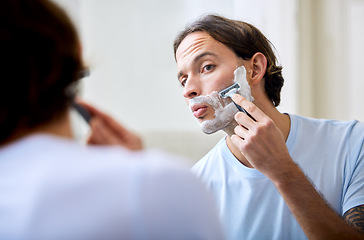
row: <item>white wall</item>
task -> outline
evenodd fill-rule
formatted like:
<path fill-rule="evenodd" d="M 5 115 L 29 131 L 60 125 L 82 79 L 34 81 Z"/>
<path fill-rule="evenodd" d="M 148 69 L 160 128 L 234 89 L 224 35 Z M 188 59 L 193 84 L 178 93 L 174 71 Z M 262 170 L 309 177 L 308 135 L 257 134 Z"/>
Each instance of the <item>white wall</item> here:
<path fill-rule="evenodd" d="M 182 29 L 187 22 L 206 11 L 214 11 L 218 9 L 220 13 L 227 14 L 232 11 L 232 5 L 225 1 L 184 1 L 168 0 L 144 1 L 86 0 L 82 1 L 82 18 L 81 29 L 85 53 L 85 58 L 91 66 L 92 74 L 90 78 L 85 81 L 83 94 L 85 98 L 92 101 L 115 114 L 115 116 L 140 132 L 160 130 L 186 131 L 197 130 L 197 126 L 182 97 L 182 89 L 178 84 L 172 46 L 174 38 L 178 31 Z"/>
<path fill-rule="evenodd" d="M 283 66 L 283 76 L 285 80 L 284 86 L 282 90 L 281 103 L 278 108 L 281 112 L 298 113 L 298 100 L 297 96 L 298 92 L 298 35 L 299 33 L 297 17 L 298 9 L 298 0 L 257 0 L 253 1 L 249 0 L 234 0 L 234 18 L 242 20 L 251 23 L 263 32 L 267 38 L 271 41 L 277 51 L 276 52 L 278 58 L 279 64 Z"/>
<path fill-rule="evenodd" d="M 364 121 L 364 110 L 362 106 L 364 99 L 362 92 L 364 88 L 364 77 L 362 73 L 362 69 L 364 65 L 364 28 L 361 26 L 364 21 L 364 0 L 300 0 L 300 17 L 301 21 L 300 30 L 301 37 L 300 72 L 301 79 L 300 80 L 301 91 L 300 100 L 301 107 L 306 115 L 321 118 L 331 118 L 344 120 L 357 119 Z"/>
<path fill-rule="evenodd" d="M 351 118 L 358 119 L 364 122 L 364 93 L 363 95 L 364 87 L 364 77 L 363 73 L 364 61 L 364 32 L 363 28 L 364 18 L 364 0 L 351 0 L 347 6 L 345 12 L 347 24 L 347 31 L 345 41 L 345 46 L 347 47 L 346 64 L 344 70 L 344 76 L 347 76 L 349 80 L 348 87 L 348 95 L 349 100 L 348 107 L 348 116 L 345 118 L 353 119 Z"/>

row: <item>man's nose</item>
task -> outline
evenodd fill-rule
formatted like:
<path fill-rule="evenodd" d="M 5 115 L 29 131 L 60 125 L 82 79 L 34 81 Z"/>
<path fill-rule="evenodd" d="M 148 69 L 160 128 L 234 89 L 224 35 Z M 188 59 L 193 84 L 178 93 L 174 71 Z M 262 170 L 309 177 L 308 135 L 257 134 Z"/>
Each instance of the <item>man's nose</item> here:
<path fill-rule="evenodd" d="M 197 96 L 201 95 L 201 86 L 198 80 L 199 79 L 197 79 L 193 77 L 189 77 L 186 82 L 185 86 L 184 87 L 183 96 L 186 98 L 191 99 Z"/>

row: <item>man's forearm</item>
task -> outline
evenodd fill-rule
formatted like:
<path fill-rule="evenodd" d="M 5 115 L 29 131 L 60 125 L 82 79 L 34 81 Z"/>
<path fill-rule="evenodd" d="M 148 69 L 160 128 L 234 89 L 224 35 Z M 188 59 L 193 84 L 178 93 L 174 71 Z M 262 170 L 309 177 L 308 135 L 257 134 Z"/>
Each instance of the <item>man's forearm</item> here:
<path fill-rule="evenodd" d="M 364 235 L 361 234 L 348 225 L 345 221 L 332 210 L 312 185 L 301 170 L 295 164 L 289 172 L 289 173 L 274 182 L 275 185 L 284 199 L 286 203 L 305 233 L 308 239 L 364 239 Z"/>

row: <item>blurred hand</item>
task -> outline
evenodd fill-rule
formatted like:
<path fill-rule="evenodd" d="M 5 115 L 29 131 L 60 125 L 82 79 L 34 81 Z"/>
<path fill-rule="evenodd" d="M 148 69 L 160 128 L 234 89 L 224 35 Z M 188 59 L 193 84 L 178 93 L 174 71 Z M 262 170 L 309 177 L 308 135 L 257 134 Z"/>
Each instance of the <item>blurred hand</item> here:
<path fill-rule="evenodd" d="M 90 136 L 88 140 L 88 144 L 101 145 L 118 145 L 122 146 L 131 150 L 139 150 L 143 149 L 142 139 L 137 135 L 124 127 L 117 122 L 110 116 L 104 113 L 92 106 L 80 100 L 77 100 L 77 104 L 78 103 L 88 110 L 92 117 L 90 122 L 90 126 L 92 131 Z"/>

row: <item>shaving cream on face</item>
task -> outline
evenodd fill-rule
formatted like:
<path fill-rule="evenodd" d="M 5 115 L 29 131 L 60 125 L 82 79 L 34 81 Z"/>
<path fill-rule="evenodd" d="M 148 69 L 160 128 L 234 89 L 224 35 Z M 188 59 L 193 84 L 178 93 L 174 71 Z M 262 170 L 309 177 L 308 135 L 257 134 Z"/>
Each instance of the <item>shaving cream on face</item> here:
<path fill-rule="evenodd" d="M 220 98 L 217 91 L 213 91 L 210 95 L 206 96 L 202 95 L 191 99 L 189 102 L 190 107 L 196 104 L 207 104 L 213 107 L 214 111 L 214 118 L 212 119 L 204 120 L 201 122 L 198 121 L 201 128 L 203 132 L 207 134 L 211 134 L 224 129 L 234 120 L 234 116 L 238 111 L 237 107 L 232 102 L 231 98 Z M 240 89 L 238 93 L 250 101 L 253 101 L 254 99 L 251 94 L 251 90 L 246 77 L 246 71 L 244 66 L 242 66 L 237 68 L 234 72 L 234 83 L 240 83 Z"/>
<path fill-rule="evenodd" d="M 246 76 L 246 70 L 244 66 L 239 66 L 234 72 L 234 83 L 239 83 L 240 87 L 240 91 L 238 93 L 248 100 L 248 101 L 252 102 L 254 99 L 251 94 L 251 89 L 248 83 Z"/>
<path fill-rule="evenodd" d="M 206 96 L 198 96 L 194 98 L 189 101 L 189 105 L 190 107 L 196 104 L 207 104 L 213 107 L 215 112 L 214 113 L 214 119 L 203 120 L 201 123 L 200 121 L 199 124 L 203 132 L 207 134 L 211 134 L 223 129 L 229 125 L 234 119 L 234 115 L 239 111 L 232 102 L 224 106 L 221 104 L 221 100 L 218 95 L 218 91 L 213 91 L 210 95 Z"/>

